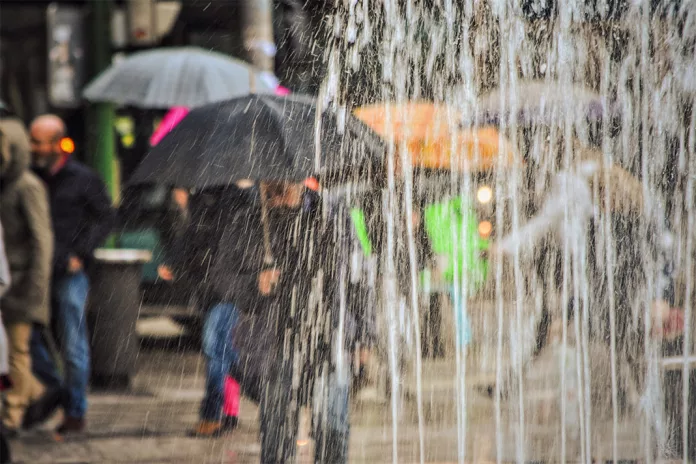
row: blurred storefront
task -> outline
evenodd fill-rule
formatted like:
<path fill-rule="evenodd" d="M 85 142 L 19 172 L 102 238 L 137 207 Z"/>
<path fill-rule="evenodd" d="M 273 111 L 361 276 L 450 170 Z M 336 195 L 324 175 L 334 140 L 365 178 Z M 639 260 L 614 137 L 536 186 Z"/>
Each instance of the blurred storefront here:
<path fill-rule="evenodd" d="M 150 0 L 99 0 L 110 4 L 111 23 L 102 28 L 95 24 L 94 0 L 44 1 L 0 0 L 0 96 L 26 123 L 40 113 L 55 112 L 65 119 L 70 135 L 76 142 L 76 156 L 87 160 L 88 116 L 87 106 L 81 97 L 82 88 L 94 75 L 94 42 L 101 42 L 105 38 L 94 36 L 102 31 L 110 35 L 111 51 L 116 61 L 123 54 L 152 47 L 193 45 L 244 58 L 247 54 L 244 46 L 242 17 L 243 1 L 213 0 L 154 1 Z M 311 53 L 313 30 L 320 27 L 318 11 L 322 9 L 320 1 L 307 3 L 297 0 L 273 0 L 275 42 L 279 44 L 276 55 L 276 72 L 283 84 L 296 92 L 315 93 L 320 83 L 319 58 Z M 144 111 L 131 108 L 117 108 L 114 123 L 116 149 L 123 173 L 127 174 L 147 150 L 149 137 L 165 111 Z"/>

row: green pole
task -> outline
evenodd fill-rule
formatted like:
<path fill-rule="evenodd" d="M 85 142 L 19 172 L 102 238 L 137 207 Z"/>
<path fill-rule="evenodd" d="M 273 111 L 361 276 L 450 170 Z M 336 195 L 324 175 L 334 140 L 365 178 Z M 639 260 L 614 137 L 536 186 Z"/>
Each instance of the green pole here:
<path fill-rule="evenodd" d="M 94 103 L 87 108 L 86 117 L 86 123 L 88 162 L 100 175 L 114 204 L 118 204 L 120 195 L 119 168 L 115 147 L 114 123 L 115 115 L 113 106 L 108 103 Z M 88 36 L 90 39 L 92 71 L 92 79 L 109 66 L 110 66 L 112 53 L 111 44 L 111 0 L 92 0 L 92 19 Z M 109 248 L 116 247 L 116 238 L 112 235 L 107 239 L 105 246 Z"/>
<path fill-rule="evenodd" d="M 88 136 L 87 147 L 89 155 L 88 163 L 99 173 L 106 185 L 114 204 L 118 203 L 120 193 L 118 161 L 115 148 L 114 120 L 115 114 L 113 106 L 107 103 L 94 103 L 88 107 L 86 123 Z M 111 65 L 111 58 L 112 54 L 110 25 L 111 21 L 111 0 L 92 0 L 92 13 L 91 30 L 89 35 L 91 46 L 92 78 Z"/>

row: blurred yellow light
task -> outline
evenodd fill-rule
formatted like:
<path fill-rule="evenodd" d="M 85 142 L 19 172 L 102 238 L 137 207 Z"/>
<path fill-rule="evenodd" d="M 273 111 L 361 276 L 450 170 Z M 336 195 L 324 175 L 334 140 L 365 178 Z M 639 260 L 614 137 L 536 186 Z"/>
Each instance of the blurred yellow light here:
<path fill-rule="evenodd" d="M 65 153 L 70 154 L 74 153 L 75 149 L 75 144 L 73 140 L 68 137 L 65 137 L 60 140 L 60 146 L 61 150 Z"/>
<path fill-rule="evenodd" d="M 125 148 L 130 148 L 134 145 L 135 141 L 135 137 L 131 134 L 125 134 L 127 135 L 123 135 L 121 139 L 122 143 Z"/>
<path fill-rule="evenodd" d="M 493 193 L 492 189 L 488 186 L 483 186 L 478 189 L 477 194 L 477 198 L 480 203 L 485 204 L 489 203 L 492 199 L 493 195 Z"/>
<path fill-rule="evenodd" d="M 478 227 L 478 231 L 480 235 L 484 238 L 485 238 L 489 237 L 492 231 L 492 223 L 489 221 L 483 221 L 479 223 Z"/>

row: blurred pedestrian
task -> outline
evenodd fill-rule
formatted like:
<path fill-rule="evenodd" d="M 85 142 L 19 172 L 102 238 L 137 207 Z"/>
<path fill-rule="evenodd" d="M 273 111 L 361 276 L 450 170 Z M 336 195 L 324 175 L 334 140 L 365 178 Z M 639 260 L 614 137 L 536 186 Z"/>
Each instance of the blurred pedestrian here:
<path fill-rule="evenodd" d="M 0 182 L 0 220 L 4 227 L 3 236 L 13 285 L 2 298 L 2 318 L 7 332 L 10 348 L 10 375 L 13 385 L 6 395 L 3 413 L 3 424 L 6 432 L 16 433 L 30 415 L 33 420 L 45 419 L 55 408 L 60 397 L 58 388 L 46 389 L 32 373 L 32 359 L 30 355 L 30 344 L 32 331 L 35 325 L 40 327 L 48 324 L 50 320 L 50 274 L 53 251 L 53 235 L 46 191 L 41 181 L 29 170 L 30 160 L 29 140 L 23 124 L 16 117 L 0 118 L 1 155 Z"/>
<path fill-rule="evenodd" d="M 0 392 L 4 391 L 11 386 L 9 375 L 9 349 L 6 332 L 2 321 L 1 306 L 0 309 Z M 9 289 L 11 284 L 11 277 L 5 249 L 2 224 L 0 222 L 0 300 Z"/>
<path fill-rule="evenodd" d="M 2 322 L 2 315 L 0 310 L 0 403 L 3 399 L 2 396 L 5 390 L 11 386 L 11 382 L 9 376 L 9 347 L 7 342 L 7 338 L 4 326 Z M 0 299 L 8 290 L 11 284 L 11 277 L 4 244 L 2 225 L 0 223 Z M 0 464 L 8 464 L 12 461 L 9 441 L 5 435 L 3 426 L 0 420 Z"/>
<path fill-rule="evenodd" d="M 643 197 L 641 182 L 617 166 L 603 167 L 600 154 L 576 146 L 580 159 L 572 168 L 557 173 L 540 211 L 517 231 L 501 239 L 495 248 L 496 253 L 530 252 L 547 235 L 555 236 L 557 249 L 567 245 L 571 261 L 577 265 L 583 261 L 588 265 L 579 279 L 587 278 L 589 319 L 595 321 L 590 337 L 610 344 L 612 333 L 610 314 L 613 310 L 616 317 L 614 332 L 617 354 L 633 366 L 636 383 L 640 387 L 642 376 L 639 365 L 643 355 L 640 317 L 642 313 L 634 306 L 639 302 L 652 301 L 651 308 L 652 326 L 662 327 L 669 322 L 674 272 L 671 245 L 674 239 L 664 223 L 655 215 L 651 217 L 644 215 L 645 205 L 651 200 Z M 537 356 L 547 344 L 548 333 L 552 318 L 550 309 L 544 305 L 537 334 Z M 612 246 L 611 269 L 606 266 L 605 259 L 607 240 Z M 561 264 L 559 260 L 553 285 L 561 286 L 562 281 Z M 582 295 L 572 295 L 578 302 Z M 594 191 L 599 192 L 599 199 L 595 198 Z M 608 284 L 610 279 L 614 280 L 613 287 Z"/>
<path fill-rule="evenodd" d="M 226 391 L 238 395 L 240 389 L 229 380 L 230 367 L 236 360 L 236 354 L 232 347 L 232 332 L 239 315 L 239 306 L 252 306 L 256 292 L 257 267 L 252 269 L 242 255 L 230 256 L 231 251 L 236 249 L 236 241 L 230 242 L 225 232 L 234 224 L 245 224 L 248 209 L 254 205 L 255 188 L 243 181 L 229 187 L 205 190 L 199 193 L 188 202 L 188 226 L 183 234 L 170 235 L 174 252 L 169 257 L 169 265 L 159 272 L 198 292 L 200 299 L 199 303 L 206 311 L 202 337 L 202 346 L 206 361 L 206 380 L 205 395 L 201 404 L 198 423 L 190 434 L 200 437 L 219 436 L 237 427 L 237 408 L 230 404 L 225 404 Z M 227 259 L 218 259 L 222 253 Z"/>
<path fill-rule="evenodd" d="M 90 368 L 90 355 L 85 310 L 89 287 L 88 271 L 93 259 L 93 251 L 104 242 L 115 223 L 116 216 L 104 183 L 94 171 L 70 157 L 71 153 L 64 151 L 62 142 L 66 136 L 66 126 L 60 118 L 54 115 L 42 115 L 33 121 L 30 128 L 32 152 L 35 172 L 43 179 L 48 188 L 53 226 L 55 233 L 55 251 L 53 263 L 52 297 L 54 310 L 54 328 L 62 354 L 65 369 L 63 382 L 67 393 L 64 422 L 58 428 L 59 433 L 79 432 L 84 429 Z M 49 381 L 56 382 L 55 367 L 39 334 L 33 337 L 33 354 L 38 372 Z"/>
<path fill-rule="evenodd" d="M 236 242 L 229 255 L 219 254 L 221 263 L 236 255 L 232 262 L 243 262 L 246 267 L 257 272 L 256 287 L 261 300 L 240 306 L 239 321 L 233 329 L 233 346 L 238 360 L 233 366 L 233 372 L 247 394 L 260 399 L 262 463 L 291 462 L 295 457 L 298 444 L 304 444 L 305 435 L 300 419 L 300 409 L 311 403 L 313 414 L 314 462 L 347 462 L 349 429 L 349 399 L 352 364 L 351 355 L 357 333 L 355 309 L 346 290 L 350 280 L 350 221 L 347 208 L 331 217 L 322 214 L 318 195 L 305 189 L 302 183 L 275 182 L 261 184 L 262 201 L 266 201 L 267 215 L 259 208 L 250 208 L 244 220 L 233 223 L 229 230 L 229 243 Z"/>

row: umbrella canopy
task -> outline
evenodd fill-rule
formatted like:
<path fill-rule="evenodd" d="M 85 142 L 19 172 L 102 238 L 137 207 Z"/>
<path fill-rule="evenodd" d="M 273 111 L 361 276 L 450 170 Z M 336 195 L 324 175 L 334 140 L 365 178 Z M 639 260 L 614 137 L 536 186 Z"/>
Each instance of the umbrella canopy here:
<path fill-rule="evenodd" d="M 610 108 L 605 108 L 600 95 L 594 91 L 578 86 L 569 86 L 556 82 L 534 81 L 525 81 L 514 87 L 505 90 L 504 106 L 501 100 L 501 89 L 497 89 L 481 97 L 479 101 L 479 115 L 477 122 L 484 125 L 488 124 L 499 125 L 510 118 L 513 104 L 518 111 L 517 116 L 517 122 L 549 124 L 565 117 L 588 119 L 592 121 L 600 120 L 605 113 L 613 114 Z"/>
<path fill-rule="evenodd" d="M 409 149 L 413 153 L 412 160 L 413 166 L 428 169 L 464 171 L 477 171 L 490 170 L 500 166 L 509 167 L 521 162 L 521 159 L 510 143 L 494 128 L 488 127 L 483 129 L 456 132 L 452 135 L 421 141 L 409 142 Z"/>
<path fill-rule="evenodd" d="M 122 61 L 111 66 L 90 83 L 83 92 L 83 96 L 90 101 L 110 102 L 122 105 L 132 105 L 140 108 L 161 109 L 179 106 L 196 107 L 215 102 L 246 95 L 252 92 L 274 94 L 277 83 L 272 81 L 244 62 L 219 53 L 208 51 L 194 47 L 181 48 L 162 48 L 134 53 Z"/>
<path fill-rule="evenodd" d="M 429 102 L 413 102 L 401 104 L 379 104 L 360 107 L 354 111 L 355 116 L 361 120 L 379 134 L 386 139 L 392 138 L 396 141 L 404 141 L 420 139 L 425 139 L 429 137 L 439 137 L 443 134 L 457 129 L 457 120 L 454 116 L 450 117 L 447 107 Z"/>
<path fill-rule="evenodd" d="M 457 128 L 458 122 L 452 109 L 430 103 L 421 102 L 398 105 L 376 105 L 364 107 L 355 110 L 355 115 L 383 137 L 406 145 L 414 167 L 433 169 L 473 171 L 491 169 L 501 165 L 507 167 L 519 162 L 520 158 L 509 142 L 493 127 L 462 131 Z"/>
<path fill-rule="evenodd" d="M 354 168 L 365 172 L 380 161 L 385 149 L 380 138 L 354 117 L 348 117 L 341 128 L 332 112 L 317 113 L 315 99 L 296 95 L 285 97 L 265 95 L 250 95 L 245 97 L 212 104 L 191 110 L 146 156 L 131 177 L 130 184 L 154 183 L 193 188 L 203 188 L 228 185 L 240 179 L 300 181 L 311 175 L 335 176 Z"/>

